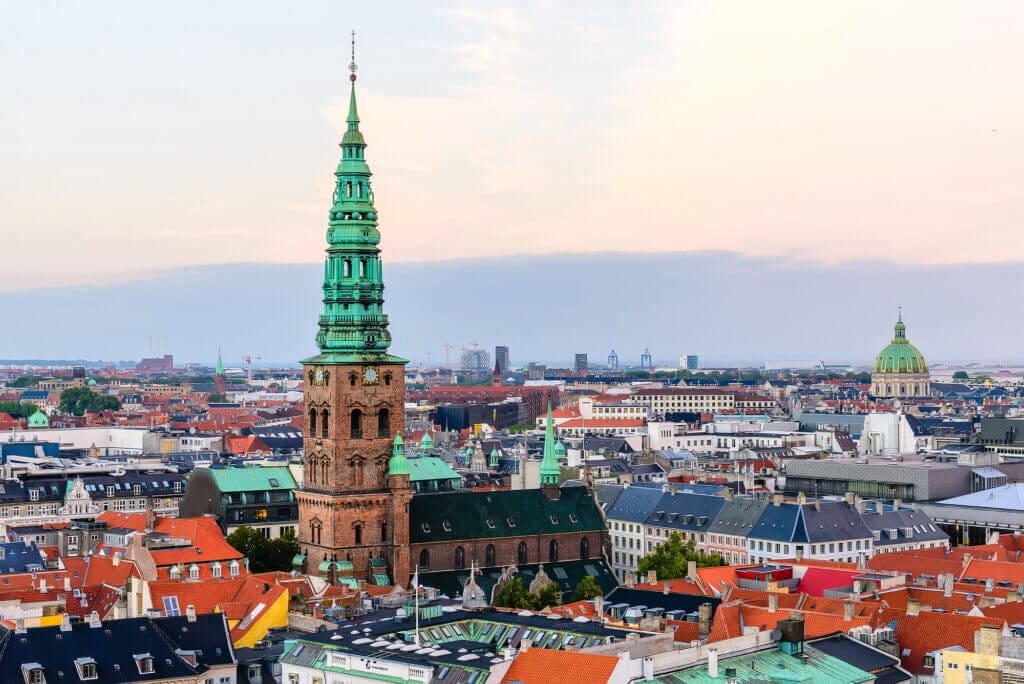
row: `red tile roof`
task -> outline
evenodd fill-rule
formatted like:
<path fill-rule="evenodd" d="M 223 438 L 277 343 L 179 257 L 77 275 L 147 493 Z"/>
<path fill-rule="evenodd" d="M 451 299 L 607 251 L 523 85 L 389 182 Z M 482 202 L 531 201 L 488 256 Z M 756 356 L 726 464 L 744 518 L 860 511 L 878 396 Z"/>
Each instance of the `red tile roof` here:
<path fill-rule="evenodd" d="M 607 684 L 619 662 L 619 658 L 615 656 L 586 653 L 575 651 L 559 651 L 540 648 L 531 648 L 518 654 L 501 682 L 519 681 L 523 684 L 549 684 L 557 672 L 557 680 L 579 684 Z"/>

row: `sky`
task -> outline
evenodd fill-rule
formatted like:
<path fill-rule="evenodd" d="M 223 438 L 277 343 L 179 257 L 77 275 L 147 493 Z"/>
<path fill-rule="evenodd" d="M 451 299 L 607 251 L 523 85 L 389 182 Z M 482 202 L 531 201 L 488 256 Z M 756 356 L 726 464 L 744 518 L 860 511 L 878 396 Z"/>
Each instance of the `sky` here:
<path fill-rule="evenodd" d="M 387 262 L 413 262 L 562 253 L 727 251 L 749 256 L 838 264 L 867 259 L 903 264 L 1003 262 L 1024 259 L 1024 241 L 1018 238 L 1024 206 L 1024 2 L 830 0 L 619 2 L 425 2 L 78 2 L 6 3 L 0 62 L 6 84 L 0 97 L 0 233 L 3 239 L 0 291 L 141 279 L 183 266 L 239 262 L 310 263 L 320 260 L 347 99 L 350 30 L 357 30 L 358 93 Z"/>

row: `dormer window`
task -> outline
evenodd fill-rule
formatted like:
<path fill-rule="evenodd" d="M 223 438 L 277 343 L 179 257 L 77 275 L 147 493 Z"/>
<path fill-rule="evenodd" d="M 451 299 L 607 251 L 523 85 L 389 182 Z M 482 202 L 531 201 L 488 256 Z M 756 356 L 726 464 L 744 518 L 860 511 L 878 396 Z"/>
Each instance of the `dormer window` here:
<path fill-rule="evenodd" d="M 106 493 L 107 497 L 113 497 L 115 492 L 115 490 L 114 486 L 110 485 L 106 487 Z"/>
<path fill-rule="evenodd" d="M 199 580 L 199 568 L 197 564 L 192 564 L 189 568 L 189 578 L 192 580 Z"/>
<path fill-rule="evenodd" d="M 139 674 L 150 674 L 154 673 L 154 659 L 148 652 L 146 653 L 133 655 Z"/>
<path fill-rule="evenodd" d="M 557 516 L 555 515 L 551 515 L 550 514 L 549 519 L 552 525 L 557 525 L 559 524 L 559 520 Z"/>
<path fill-rule="evenodd" d="M 233 577 L 239 575 L 239 565 L 237 561 L 232 561 L 229 566 L 229 574 Z"/>
<path fill-rule="evenodd" d="M 133 487 L 133 495 L 136 496 L 140 496 L 141 494 L 141 485 L 139 484 L 134 484 Z"/>
<path fill-rule="evenodd" d="M 422 522 L 421 525 L 421 529 L 422 529 L 424 533 L 430 533 L 430 526 L 428 522 Z"/>
<path fill-rule="evenodd" d="M 442 522 L 442 527 L 445 532 L 451 532 L 452 528 L 450 523 L 447 519 Z"/>
<path fill-rule="evenodd" d="M 495 528 L 495 521 L 491 518 L 487 518 L 485 522 L 487 526 L 490 530 Z"/>
<path fill-rule="evenodd" d="M 96 660 L 88 656 L 75 659 L 75 665 L 80 679 L 84 681 L 89 680 L 98 680 L 98 672 Z"/>
<path fill-rule="evenodd" d="M 569 519 L 572 524 L 578 523 L 578 518 L 575 513 L 570 513 L 569 515 Z"/>
<path fill-rule="evenodd" d="M 182 484 L 180 480 L 174 482 L 173 491 L 176 493 L 180 493 L 182 490 Z"/>
<path fill-rule="evenodd" d="M 507 526 L 510 528 L 515 528 L 516 526 L 516 522 L 514 518 L 510 516 L 506 519 Z"/>
<path fill-rule="evenodd" d="M 33 662 L 34 663 L 24 663 L 21 667 L 26 684 L 46 684 L 45 674 L 41 664 Z"/>
<path fill-rule="evenodd" d="M 39 501 L 39 490 L 35 488 L 31 488 L 29 491 L 29 497 L 31 501 Z"/>

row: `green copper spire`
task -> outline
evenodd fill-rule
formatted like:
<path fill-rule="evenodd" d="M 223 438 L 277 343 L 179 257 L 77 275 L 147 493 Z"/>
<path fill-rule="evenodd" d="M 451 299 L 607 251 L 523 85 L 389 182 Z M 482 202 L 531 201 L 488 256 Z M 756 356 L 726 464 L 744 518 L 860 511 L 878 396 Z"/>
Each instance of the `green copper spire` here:
<path fill-rule="evenodd" d="M 433 449 L 433 441 L 430 432 L 426 432 L 420 442 L 419 447 L 419 451 L 423 453 L 427 452 Z"/>
<path fill-rule="evenodd" d="M 350 67 L 351 88 L 347 128 L 340 144 L 342 154 L 335 173 L 335 185 L 329 217 L 323 287 L 323 308 L 315 341 L 321 353 L 303 363 L 407 363 L 403 359 L 387 354 L 391 341 L 387 317 L 383 312 L 383 281 L 379 247 L 380 235 L 370 179 L 372 175 L 365 159 L 366 143 L 360 130 L 355 91 L 356 69 L 353 46 L 353 61 Z"/>
<path fill-rule="evenodd" d="M 388 465 L 388 475 L 410 475 L 410 468 L 409 463 L 405 455 L 404 447 L 404 443 L 400 433 L 396 433 L 396 436 L 393 442 L 393 452 Z"/>
<path fill-rule="evenodd" d="M 221 351 L 222 350 L 218 349 L 218 353 L 215 372 L 216 375 L 224 375 L 224 368 L 222 360 Z"/>
<path fill-rule="evenodd" d="M 499 461 L 500 455 L 496 447 L 494 447 L 491 452 L 489 456 L 489 466 L 494 467 L 499 466 Z"/>
<path fill-rule="evenodd" d="M 560 472 L 559 464 L 555 455 L 555 447 L 554 426 L 551 405 L 549 401 L 548 406 L 545 430 L 545 435 L 543 455 L 543 459 L 540 468 L 540 480 L 542 485 L 552 484 L 557 485 L 558 483 Z"/>

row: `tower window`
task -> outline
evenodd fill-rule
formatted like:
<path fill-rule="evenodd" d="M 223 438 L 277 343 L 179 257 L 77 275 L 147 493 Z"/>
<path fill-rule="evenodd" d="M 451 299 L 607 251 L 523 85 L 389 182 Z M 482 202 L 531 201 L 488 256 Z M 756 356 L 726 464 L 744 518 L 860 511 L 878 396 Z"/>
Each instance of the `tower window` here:
<path fill-rule="evenodd" d="M 316 409 L 310 409 L 309 414 L 309 419 L 308 434 L 315 437 L 317 428 L 317 413 Z"/>
<path fill-rule="evenodd" d="M 357 546 L 362 543 L 362 525 L 357 523 L 354 527 L 354 542 Z"/>
<path fill-rule="evenodd" d="M 346 185 L 346 197 L 351 199 L 352 195 L 352 182 L 347 180 Z"/>
<path fill-rule="evenodd" d="M 549 562 L 553 563 L 558 561 L 558 544 L 556 540 L 552 539 L 549 545 Z"/>
<path fill-rule="evenodd" d="M 528 557 L 527 550 L 527 546 L 525 542 L 521 541 L 518 546 L 517 555 L 517 562 L 519 565 L 523 565 L 527 563 Z"/>
<path fill-rule="evenodd" d="M 343 261 L 343 277 L 347 278 L 351 277 L 351 261 L 347 259 Z"/>
<path fill-rule="evenodd" d="M 386 438 L 390 437 L 390 421 L 389 410 L 386 408 L 380 408 L 378 415 L 378 438 Z"/>
<path fill-rule="evenodd" d="M 420 568 L 425 570 L 429 569 L 430 562 L 429 559 L 429 553 L 427 549 L 422 549 L 419 558 L 419 564 Z"/>
<path fill-rule="evenodd" d="M 358 439 L 362 437 L 361 423 L 362 419 L 362 412 L 358 409 L 353 409 L 351 415 L 351 422 L 350 426 L 351 434 L 351 438 Z"/>
<path fill-rule="evenodd" d="M 465 555 L 464 550 L 462 546 L 458 546 L 455 550 L 454 557 L 454 567 L 457 569 L 461 569 L 465 567 Z"/>
<path fill-rule="evenodd" d="M 362 182 L 358 182 L 357 185 L 357 197 L 362 198 L 363 196 L 363 186 Z"/>
<path fill-rule="evenodd" d="M 361 259 L 359 263 L 359 277 L 366 277 L 367 273 L 367 263 L 366 259 Z"/>
<path fill-rule="evenodd" d="M 495 565 L 495 558 L 496 554 L 494 545 L 490 544 L 486 547 L 485 560 L 485 565 L 490 567 Z"/>
<path fill-rule="evenodd" d="M 589 545 L 589 541 L 585 536 L 580 543 L 580 559 L 588 559 L 590 555 Z"/>
<path fill-rule="evenodd" d="M 321 438 L 328 438 L 329 426 L 329 411 L 325 409 L 322 416 L 321 431 Z"/>

